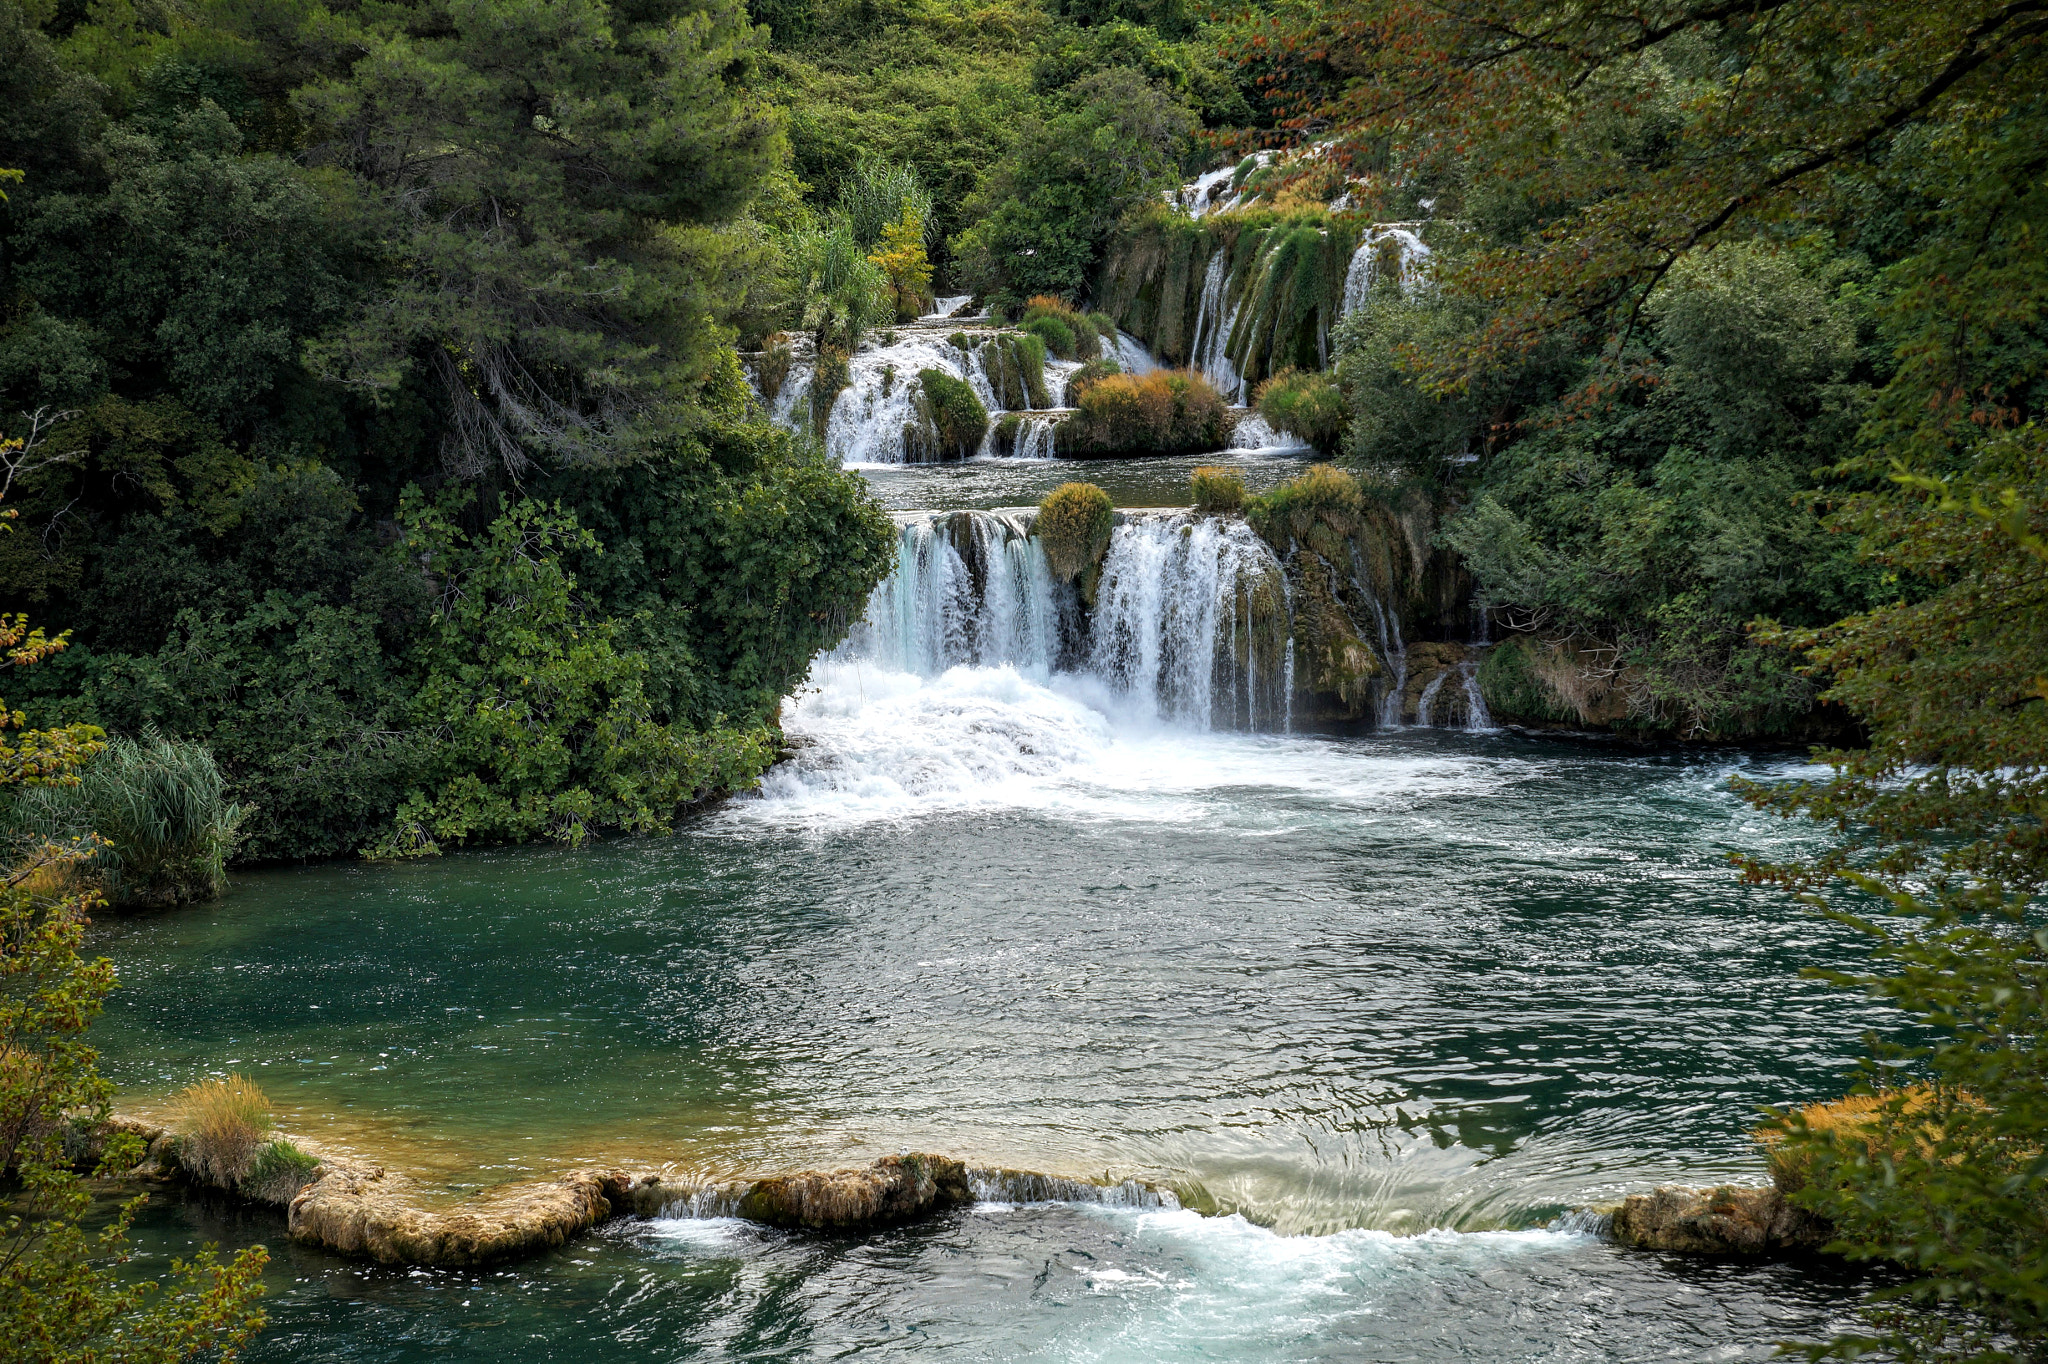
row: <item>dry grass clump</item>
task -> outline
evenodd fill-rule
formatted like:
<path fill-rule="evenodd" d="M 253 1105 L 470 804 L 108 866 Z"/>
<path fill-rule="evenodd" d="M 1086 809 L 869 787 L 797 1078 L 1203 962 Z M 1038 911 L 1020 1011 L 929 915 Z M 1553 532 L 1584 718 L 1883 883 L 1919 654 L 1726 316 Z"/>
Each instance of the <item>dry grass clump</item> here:
<path fill-rule="evenodd" d="M 1071 481 L 1055 489 L 1042 501 L 1032 534 L 1041 541 L 1051 571 L 1058 581 L 1071 581 L 1095 564 L 1106 550 L 1114 524 L 1113 504 L 1108 494 L 1094 484 Z"/>
<path fill-rule="evenodd" d="M 1933 1109 L 1936 1096 L 1923 1085 L 1891 1093 L 1854 1095 L 1801 1108 L 1789 1114 L 1782 1125 L 1766 1126 L 1753 1134 L 1763 1148 L 1774 1184 L 1788 1194 L 1805 1187 L 1814 1177 L 1818 1151 L 1831 1147 L 1852 1156 L 1859 1153 L 1875 1158 L 1893 1153 L 1901 1144 L 1917 1148 L 1922 1156 L 1930 1153 L 1941 1134 L 1930 1118 L 1915 1121 L 1915 1116 Z M 1904 1132 L 1897 1125 L 1900 1118 L 1906 1119 Z"/>
<path fill-rule="evenodd" d="M 186 1165 L 202 1178 L 225 1188 L 236 1184 L 252 1171 L 273 1125 L 270 1101 L 257 1085 L 244 1077 L 232 1074 L 225 1077 L 206 1080 L 188 1087 L 179 1097 L 180 1156 Z"/>
<path fill-rule="evenodd" d="M 1240 510 L 1246 499 L 1246 489 L 1241 475 L 1234 470 L 1213 466 L 1202 466 L 1193 470 L 1191 478 L 1192 490 L 1195 507 L 1205 513 L 1226 513 Z"/>
<path fill-rule="evenodd" d="M 1076 413 L 1065 426 L 1069 454 L 1102 455 L 1134 452 L 1163 454 L 1190 453 L 1216 449 L 1223 444 L 1225 403 L 1203 376 L 1189 371 L 1160 370 L 1144 375 L 1112 374 L 1093 381 L 1075 394 Z"/>

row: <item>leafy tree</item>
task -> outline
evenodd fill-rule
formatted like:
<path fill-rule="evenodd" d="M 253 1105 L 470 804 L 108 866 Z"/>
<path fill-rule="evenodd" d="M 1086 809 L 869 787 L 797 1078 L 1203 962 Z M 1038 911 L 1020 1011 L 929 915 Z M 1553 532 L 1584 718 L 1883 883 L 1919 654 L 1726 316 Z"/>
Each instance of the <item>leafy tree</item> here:
<path fill-rule="evenodd" d="M 413 714 L 431 740 L 419 785 L 399 806 L 394 831 L 374 849 L 380 855 L 414 855 L 473 840 L 523 841 L 544 837 L 575 843 L 602 829 L 664 831 L 674 810 L 706 793 L 751 782 L 773 757 L 767 731 L 719 729 L 700 734 L 655 721 L 643 687 L 646 659 L 618 647 L 618 623 L 594 614 L 576 597 L 576 579 L 563 567 L 563 551 L 601 552 L 594 537 L 563 509 L 523 500 L 494 521 L 482 536 L 465 536 L 440 509 L 414 497 L 403 512 L 407 550 L 424 562 L 440 586 L 437 621 L 424 646 L 426 660 Z"/>

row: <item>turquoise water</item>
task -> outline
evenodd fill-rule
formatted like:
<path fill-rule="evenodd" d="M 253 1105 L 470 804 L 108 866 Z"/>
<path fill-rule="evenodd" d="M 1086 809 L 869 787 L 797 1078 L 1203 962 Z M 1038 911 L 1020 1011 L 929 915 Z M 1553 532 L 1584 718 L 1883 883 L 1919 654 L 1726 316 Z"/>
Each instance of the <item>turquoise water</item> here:
<path fill-rule="evenodd" d="M 622 1223 L 555 1257 L 472 1275 L 371 1270 L 294 1250 L 280 1256 L 266 1359 L 496 1358 L 513 1337 L 525 1358 L 795 1358 L 926 1348 L 986 1359 L 1763 1358 L 1769 1341 L 1822 1326 L 1846 1290 L 1804 1269 L 1683 1265 L 1546 1228 L 1562 1210 L 1662 1181 L 1758 1177 L 1753 1106 L 1829 1095 L 1871 1015 L 1796 973 L 1847 957 L 1839 932 L 1734 881 L 1729 849 L 1791 850 L 1802 831 L 1753 814 L 1724 790 L 1730 772 L 1788 770 L 1766 759 L 1650 753 L 1513 735 L 1410 731 L 1355 738 L 1197 734 L 1119 723 L 1089 695 L 995 669 L 957 669 L 936 680 L 834 674 L 789 719 L 811 745 L 756 798 L 701 815 L 668 840 L 462 855 L 410 867 L 334 866 L 247 874 L 219 905 L 111 925 L 100 937 L 126 979 L 100 1033 L 111 1072 L 141 1105 L 228 1064 L 259 1077 L 297 1129 L 433 1174 L 453 1190 L 605 1160 L 724 1172 L 853 1163 L 905 1147 L 1060 1173 L 1155 1179 L 1217 1215 L 1060 1206 L 973 1211 L 872 1239 L 826 1242 L 715 1222 Z M 280 1243 L 279 1225 L 162 1208 L 149 1245 L 164 1254 L 207 1234 Z"/>

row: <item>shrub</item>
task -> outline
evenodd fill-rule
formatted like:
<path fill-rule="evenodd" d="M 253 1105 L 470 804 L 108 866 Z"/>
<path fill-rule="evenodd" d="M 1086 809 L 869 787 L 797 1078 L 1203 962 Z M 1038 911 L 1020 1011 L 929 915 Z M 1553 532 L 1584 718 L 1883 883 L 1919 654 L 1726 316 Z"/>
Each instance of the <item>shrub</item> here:
<path fill-rule="evenodd" d="M 1276 428 L 1290 432 L 1326 454 L 1335 451 L 1349 423 L 1349 409 L 1339 388 L 1327 373 L 1285 369 L 1263 382 L 1256 391 L 1255 405 L 1260 415 Z"/>
<path fill-rule="evenodd" d="M 1191 453 L 1219 448 L 1223 441 L 1225 404 L 1205 379 L 1191 372 L 1162 370 L 1141 376 L 1119 374 L 1101 378 L 1076 395 L 1076 415 L 1061 426 L 1067 453 L 1089 455 L 1124 453 Z"/>
<path fill-rule="evenodd" d="M 1235 512 L 1241 509 L 1246 499 L 1246 491 L 1242 478 L 1236 471 L 1221 467 L 1205 466 L 1194 469 L 1191 480 L 1194 503 L 1198 510 L 1207 513 Z"/>
<path fill-rule="evenodd" d="M 189 1087 L 179 1096 L 177 1131 L 180 1138 L 180 1159 L 198 1177 L 224 1188 L 233 1186 L 253 1171 L 272 1124 L 271 1103 L 258 1086 L 242 1076 L 231 1074 L 223 1078 L 207 1079 Z"/>
<path fill-rule="evenodd" d="M 767 339 L 761 354 L 753 366 L 753 375 L 763 397 L 772 402 L 777 398 L 792 366 L 793 352 L 785 334 L 777 333 Z"/>
<path fill-rule="evenodd" d="M 115 737 L 83 770 L 79 785 L 36 787 L 21 793 L 8 817 L 16 832 L 42 841 L 67 842 L 97 833 L 100 840 L 84 869 L 101 884 L 111 902 L 127 904 L 166 904 L 211 897 L 226 887 L 225 863 L 235 847 L 245 811 L 227 799 L 224 780 L 207 748 L 195 742 L 170 739 L 151 731 L 140 741 Z"/>
<path fill-rule="evenodd" d="M 1089 386 L 1102 379 L 1122 372 L 1118 362 L 1107 358 L 1099 358 L 1089 361 L 1068 377 L 1063 395 L 1063 406 L 1078 407 L 1080 396 Z"/>
<path fill-rule="evenodd" d="M 828 345 L 818 349 L 810 395 L 810 406 L 813 429 L 822 437 L 825 432 L 831 410 L 837 397 L 850 383 L 849 354 L 843 349 Z"/>
<path fill-rule="evenodd" d="M 1106 313 L 1094 312 L 1086 315 L 1101 341 L 1105 353 L 1114 350 L 1118 331 L 1115 321 Z"/>
<path fill-rule="evenodd" d="M 1093 484 L 1071 481 L 1053 490 L 1041 503 L 1032 534 L 1041 541 L 1052 574 L 1060 581 L 1070 581 L 1092 571 L 1108 546 L 1114 522 L 1113 504 L 1107 492 Z"/>
<path fill-rule="evenodd" d="M 935 368 L 926 368 L 919 372 L 926 408 L 938 435 L 943 453 L 966 459 L 975 453 L 988 429 L 989 419 L 986 409 L 970 385 Z"/>
<path fill-rule="evenodd" d="M 1029 318 L 1021 324 L 1022 330 L 1039 338 L 1053 355 L 1061 359 L 1072 359 L 1076 356 L 1077 342 L 1074 330 L 1062 319 L 1048 315 L 1037 315 Z"/>
<path fill-rule="evenodd" d="M 312 1181 L 320 1163 L 316 1158 L 302 1151 L 285 1139 L 275 1139 L 263 1145 L 240 1182 L 240 1191 L 249 1197 L 272 1204 L 285 1205 L 308 1183 Z"/>
<path fill-rule="evenodd" d="M 1027 300 L 1021 324 L 1025 329 L 1041 336 L 1059 358 L 1090 360 L 1101 354 L 1101 335 L 1115 336 L 1113 324 L 1106 333 L 1090 317 L 1055 296 L 1039 295 Z M 1066 343 L 1064 349 L 1058 342 L 1062 340 Z"/>
<path fill-rule="evenodd" d="M 1247 518 L 1270 543 L 1281 544 L 1288 538 L 1306 538 L 1321 519 L 1344 534 L 1355 528 L 1364 509 L 1364 495 L 1353 475 L 1326 463 L 1313 465 L 1301 475 L 1249 501 L 1246 511 Z"/>
<path fill-rule="evenodd" d="M 983 338 L 982 334 L 978 333 L 971 335 L 963 331 L 956 331 L 947 337 L 948 344 L 959 350 L 968 351 L 978 346 Z"/>

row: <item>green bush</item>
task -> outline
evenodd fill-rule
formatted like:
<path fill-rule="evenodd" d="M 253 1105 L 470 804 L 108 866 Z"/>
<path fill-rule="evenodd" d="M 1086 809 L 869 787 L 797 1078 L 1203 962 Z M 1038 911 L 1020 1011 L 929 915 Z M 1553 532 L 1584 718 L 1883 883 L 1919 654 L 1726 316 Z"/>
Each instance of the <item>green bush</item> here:
<path fill-rule="evenodd" d="M 321 1163 L 316 1158 L 300 1150 L 289 1141 L 280 1138 L 263 1145 L 238 1185 L 239 1191 L 249 1197 L 272 1204 L 285 1205 L 313 1178 Z"/>
<path fill-rule="evenodd" d="M 1246 490 L 1241 475 L 1234 470 L 1212 466 L 1195 468 L 1190 478 L 1195 508 L 1205 513 L 1224 513 L 1240 511 L 1246 501 Z"/>
<path fill-rule="evenodd" d="M 1022 329 L 1041 340 L 1055 357 L 1065 360 L 1077 358 L 1077 339 L 1074 329 L 1063 319 L 1046 313 L 1027 318 L 1021 325 Z"/>
<path fill-rule="evenodd" d="M 235 847 L 245 811 L 227 799 L 226 783 L 205 746 L 149 732 L 141 741 L 116 737 L 84 768 L 79 785 L 32 787 L 18 795 L 8 817 L 18 834 L 56 843 L 97 835 L 102 841 L 85 863 L 86 872 L 100 883 L 115 904 L 166 904 L 213 897 L 226 887 L 225 864 Z"/>
<path fill-rule="evenodd" d="M 1364 510 L 1364 495 L 1357 480 L 1349 473 L 1328 464 L 1316 464 L 1301 475 L 1249 500 L 1246 507 L 1247 520 L 1267 541 L 1283 551 L 1290 540 L 1307 540 L 1320 524 L 1345 536 L 1357 529 Z"/>
<path fill-rule="evenodd" d="M 1328 373 L 1286 369 L 1263 382 L 1256 391 L 1255 409 L 1275 428 L 1287 431 L 1326 454 L 1335 451 L 1345 432 L 1350 417 L 1343 394 Z"/>
<path fill-rule="evenodd" d="M 850 368 L 848 352 L 829 345 L 818 350 L 809 397 L 812 428 L 822 437 L 826 429 L 831 410 L 838 396 L 850 383 Z"/>
<path fill-rule="evenodd" d="M 1041 543 L 1054 578 L 1068 582 L 1093 573 L 1108 545 L 1114 525 L 1113 500 L 1098 486 L 1083 482 L 1069 482 L 1053 490 L 1042 502 L 1031 532 Z"/>
<path fill-rule="evenodd" d="M 975 454 L 988 430 L 989 418 L 986 409 L 970 385 L 935 368 L 926 368 L 919 372 L 925 404 L 940 440 L 942 453 L 957 458 L 967 458 Z"/>
<path fill-rule="evenodd" d="M 1223 443 L 1225 403 L 1204 378 L 1192 372 L 1159 370 L 1143 376 L 1116 374 L 1094 381 L 1076 395 L 1075 413 L 1059 428 L 1063 454 L 1100 455 L 1127 453 L 1180 454 L 1219 449 Z"/>

